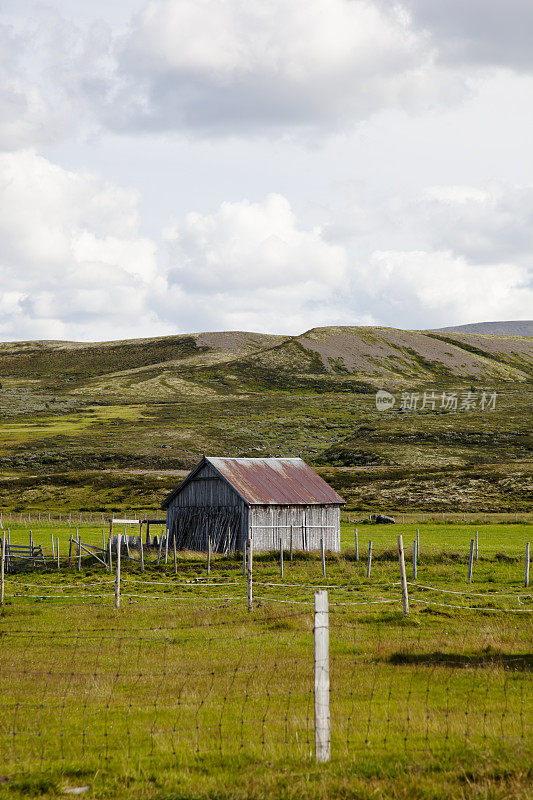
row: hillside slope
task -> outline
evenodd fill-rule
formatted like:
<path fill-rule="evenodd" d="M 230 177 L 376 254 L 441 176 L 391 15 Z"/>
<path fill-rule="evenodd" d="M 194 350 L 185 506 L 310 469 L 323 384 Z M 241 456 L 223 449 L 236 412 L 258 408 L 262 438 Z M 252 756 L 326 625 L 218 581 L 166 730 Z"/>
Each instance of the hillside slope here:
<path fill-rule="evenodd" d="M 533 336 L 533 320 L 516 320 L 512 321 L 500 321 L 473 323 L 462 325 L 444 327 L 434 330 L 446 332 L 457 332 L 487 334 L 514 336 Z"/>
<path fill-rule="evenodd" d="M 409 482 L 429 469 L 438 469 L 442 487 L 427 503 L 455 505 L 474 501 L 519 507 L 531 482 L 525 464 L 531 453 L 531 412 L 533 365 L 533 338 L 446 332 L 407 331 L 378 327 L 315 328 L 297 336 L 276 336 L 239 332 L 205 333 L 106 343 L 28 342 L 0 343 L 0 508 L 46 504 L 93 508 L 132 504 L 132 492 L 139 504 L 154 503 L 177 479 L 176 471 L 191 467 L 203 451 L 216 455 L 298 455 L 314 463 L 350 498 L 351 490 L 361 470 L 385 487 L 388 475 L 410 475 Z M 448 411 L 440 400 L 442 392 L 475 397 L 473 409 Z M 396 405 L 384 414 L 376 408 L 375 390 L 384 387 L 395 394 Z M 421 402 L 407 413 L 400 402 L 401 392 L 417 394 Z M 498 398 L 492 410 L 484 410 L 479 401 L 484 392 Z M 422 409 L 424 392 L 438 399 Z M 477 479 L 470 485 L 469 467 L 475 468 Z M 497 485 L 489 490 L 488 482 L 497 474 Z"/>

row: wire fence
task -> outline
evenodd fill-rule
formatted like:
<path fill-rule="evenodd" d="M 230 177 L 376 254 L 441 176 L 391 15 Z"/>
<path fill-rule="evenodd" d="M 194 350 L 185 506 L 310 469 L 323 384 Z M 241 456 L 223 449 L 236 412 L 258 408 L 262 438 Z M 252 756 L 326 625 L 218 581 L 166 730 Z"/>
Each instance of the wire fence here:
<path fill-rule="evenodd" d="M 6 526 L 16 524 L 26 527 L 44 525 L 42 526 L 105 525 L 113 518 L 125 518 L 139 521 L 147 519 L 158 520 L 165 524 L 165 512 L 158 507 L 128 510 L 68 510 L 48 509 L 0 510 L 0 525 Z M 533 511 L 525 509 L 515 511 L 473 510 L 456 510 L 446 509 L 425 511 L 421 510 L 386 510 L 386 515 L 392 517 L 397 524 L 472 524 L 533 524 Z M 375 515 L 370 512 L 354 510 L 341 510 L 341 522 L 354 525 L 370 523 Z"/>
<path fill-rule="evenodd" d="M 197 595 L 194 603 L 168 609 L 155 596 L 136 601 L 118 615 L 95 598 L 89 607 L 72 601 L 64 606 L 61 626 L 49 605 L 24 624 L 14 615 L 2 628 L 0 654 L 0 746 L 3 770 L 9 774 L 49 768 L 106 768 L 118 763 L 185 763 L 205 755 L 307 760 L 317 755 L 317 723 L 324 719 L 324 708 L 317 710 L 317 692 L 327 699 L 328 727 L 322 730 L 334 758 L 359 758 L 362 752 L 383 753 L 392 759 L 406 752 L 432 755 L 466 749 L 487 755 L 495 751 L 526 759 L 531 756 L 532 694 L 531 618 L 526 615 L 477 615 L 468 640 L 446 617 L 428 615 L 426 625 L 407 624 L 395 611 L 372 612 L 332 600 L 321 625 L 330 628 L 328 650 L 317 656 L 317 601 L 310 592 L 308 605 L 279 606 L 266 599 L 250 614 L 224 597 L 207 599 Z M 28 607 L 35 612 L 39 598 L 27 598 Z"/>

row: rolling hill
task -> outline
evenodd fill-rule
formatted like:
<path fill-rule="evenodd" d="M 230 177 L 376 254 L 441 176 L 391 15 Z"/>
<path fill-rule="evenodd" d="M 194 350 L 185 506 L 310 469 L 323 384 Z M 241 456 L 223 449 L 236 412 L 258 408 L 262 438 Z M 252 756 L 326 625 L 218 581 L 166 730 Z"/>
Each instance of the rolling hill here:
<path fill-rule="evenodd" d="M 350 498 L 350 487 L 361 484 L 361 473 L 386 482 L 387 470 L 393 470 L 399 487 L 406 475 L 437 469 L 468 485 L 467 471 L 474 466 L 497 478 L 497 492 L 483 479 L 472 494 L 512 504 L 522 502 L 524 475 L 529 471 L 533 354 L 533 339 L 526 337 L 449 331 L 406 331 L 383 327 L 316 327 L 298 336 L 278 336 L 247 332 L 217 332 L 99 343 L 51 342 L 0 343 L 0 470 L 0 505 L 84 504 L 88 508 L 131 503 L 133 498 L 155 501 L 175 482 L 178 472 L 191 466 L 203 451 L 220 455 L 290 455 L 299 453 L 319 467 Z M 476 408 L 450 413 L 440 402 L 443 393 L 473 394 Z M 397 397 L 393 410 L 379 413 L 373 397 L 377 388 L 385 388 Z M 419 395 L 418 407 L 407 412 L 401 402 L 402 393 Z M 481 394 L 497 393 L 497 405 L 489 412 L 481 408 Z M 440 502 L 460 502 L 458 493 L 441 494 Z M 506 484 L 502 474 L 518 473 L 523 477 Z M 437 399 L 421 409 L 424 393 Z"/>

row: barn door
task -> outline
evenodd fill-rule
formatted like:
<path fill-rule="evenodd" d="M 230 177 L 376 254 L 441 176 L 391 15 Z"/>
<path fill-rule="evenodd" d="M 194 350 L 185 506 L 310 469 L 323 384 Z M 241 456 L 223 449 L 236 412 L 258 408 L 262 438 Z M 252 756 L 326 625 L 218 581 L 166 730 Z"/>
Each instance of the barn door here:
<path fill-rule="evenodd" d="M 213 552 L 224 553 L 236 550 L 241 520 L 239 509 L 235 507 L 212 507 L 208 508 L 192 507 L 187 507 L 176 510 L 173 521 L 173 526 L 170 532 L 170 541 L 175 537 L 177 550 L 207 551 L 208 536 L 210 536 Z"/>

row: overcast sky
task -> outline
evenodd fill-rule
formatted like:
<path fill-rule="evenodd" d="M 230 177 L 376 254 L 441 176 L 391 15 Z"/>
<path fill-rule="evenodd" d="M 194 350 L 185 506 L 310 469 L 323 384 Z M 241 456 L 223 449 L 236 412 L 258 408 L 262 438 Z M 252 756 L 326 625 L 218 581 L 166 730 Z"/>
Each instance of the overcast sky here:
<path fill-rule="evenodd" d="M 533 0 L 93 0 L 0 0 L 0 340 L 49 339 L 100 340 L 230 328 L 292 334 L 315 326 L 372 324 L 424 328 L 486 320 L 531 318 L 533 306 Z"/>

